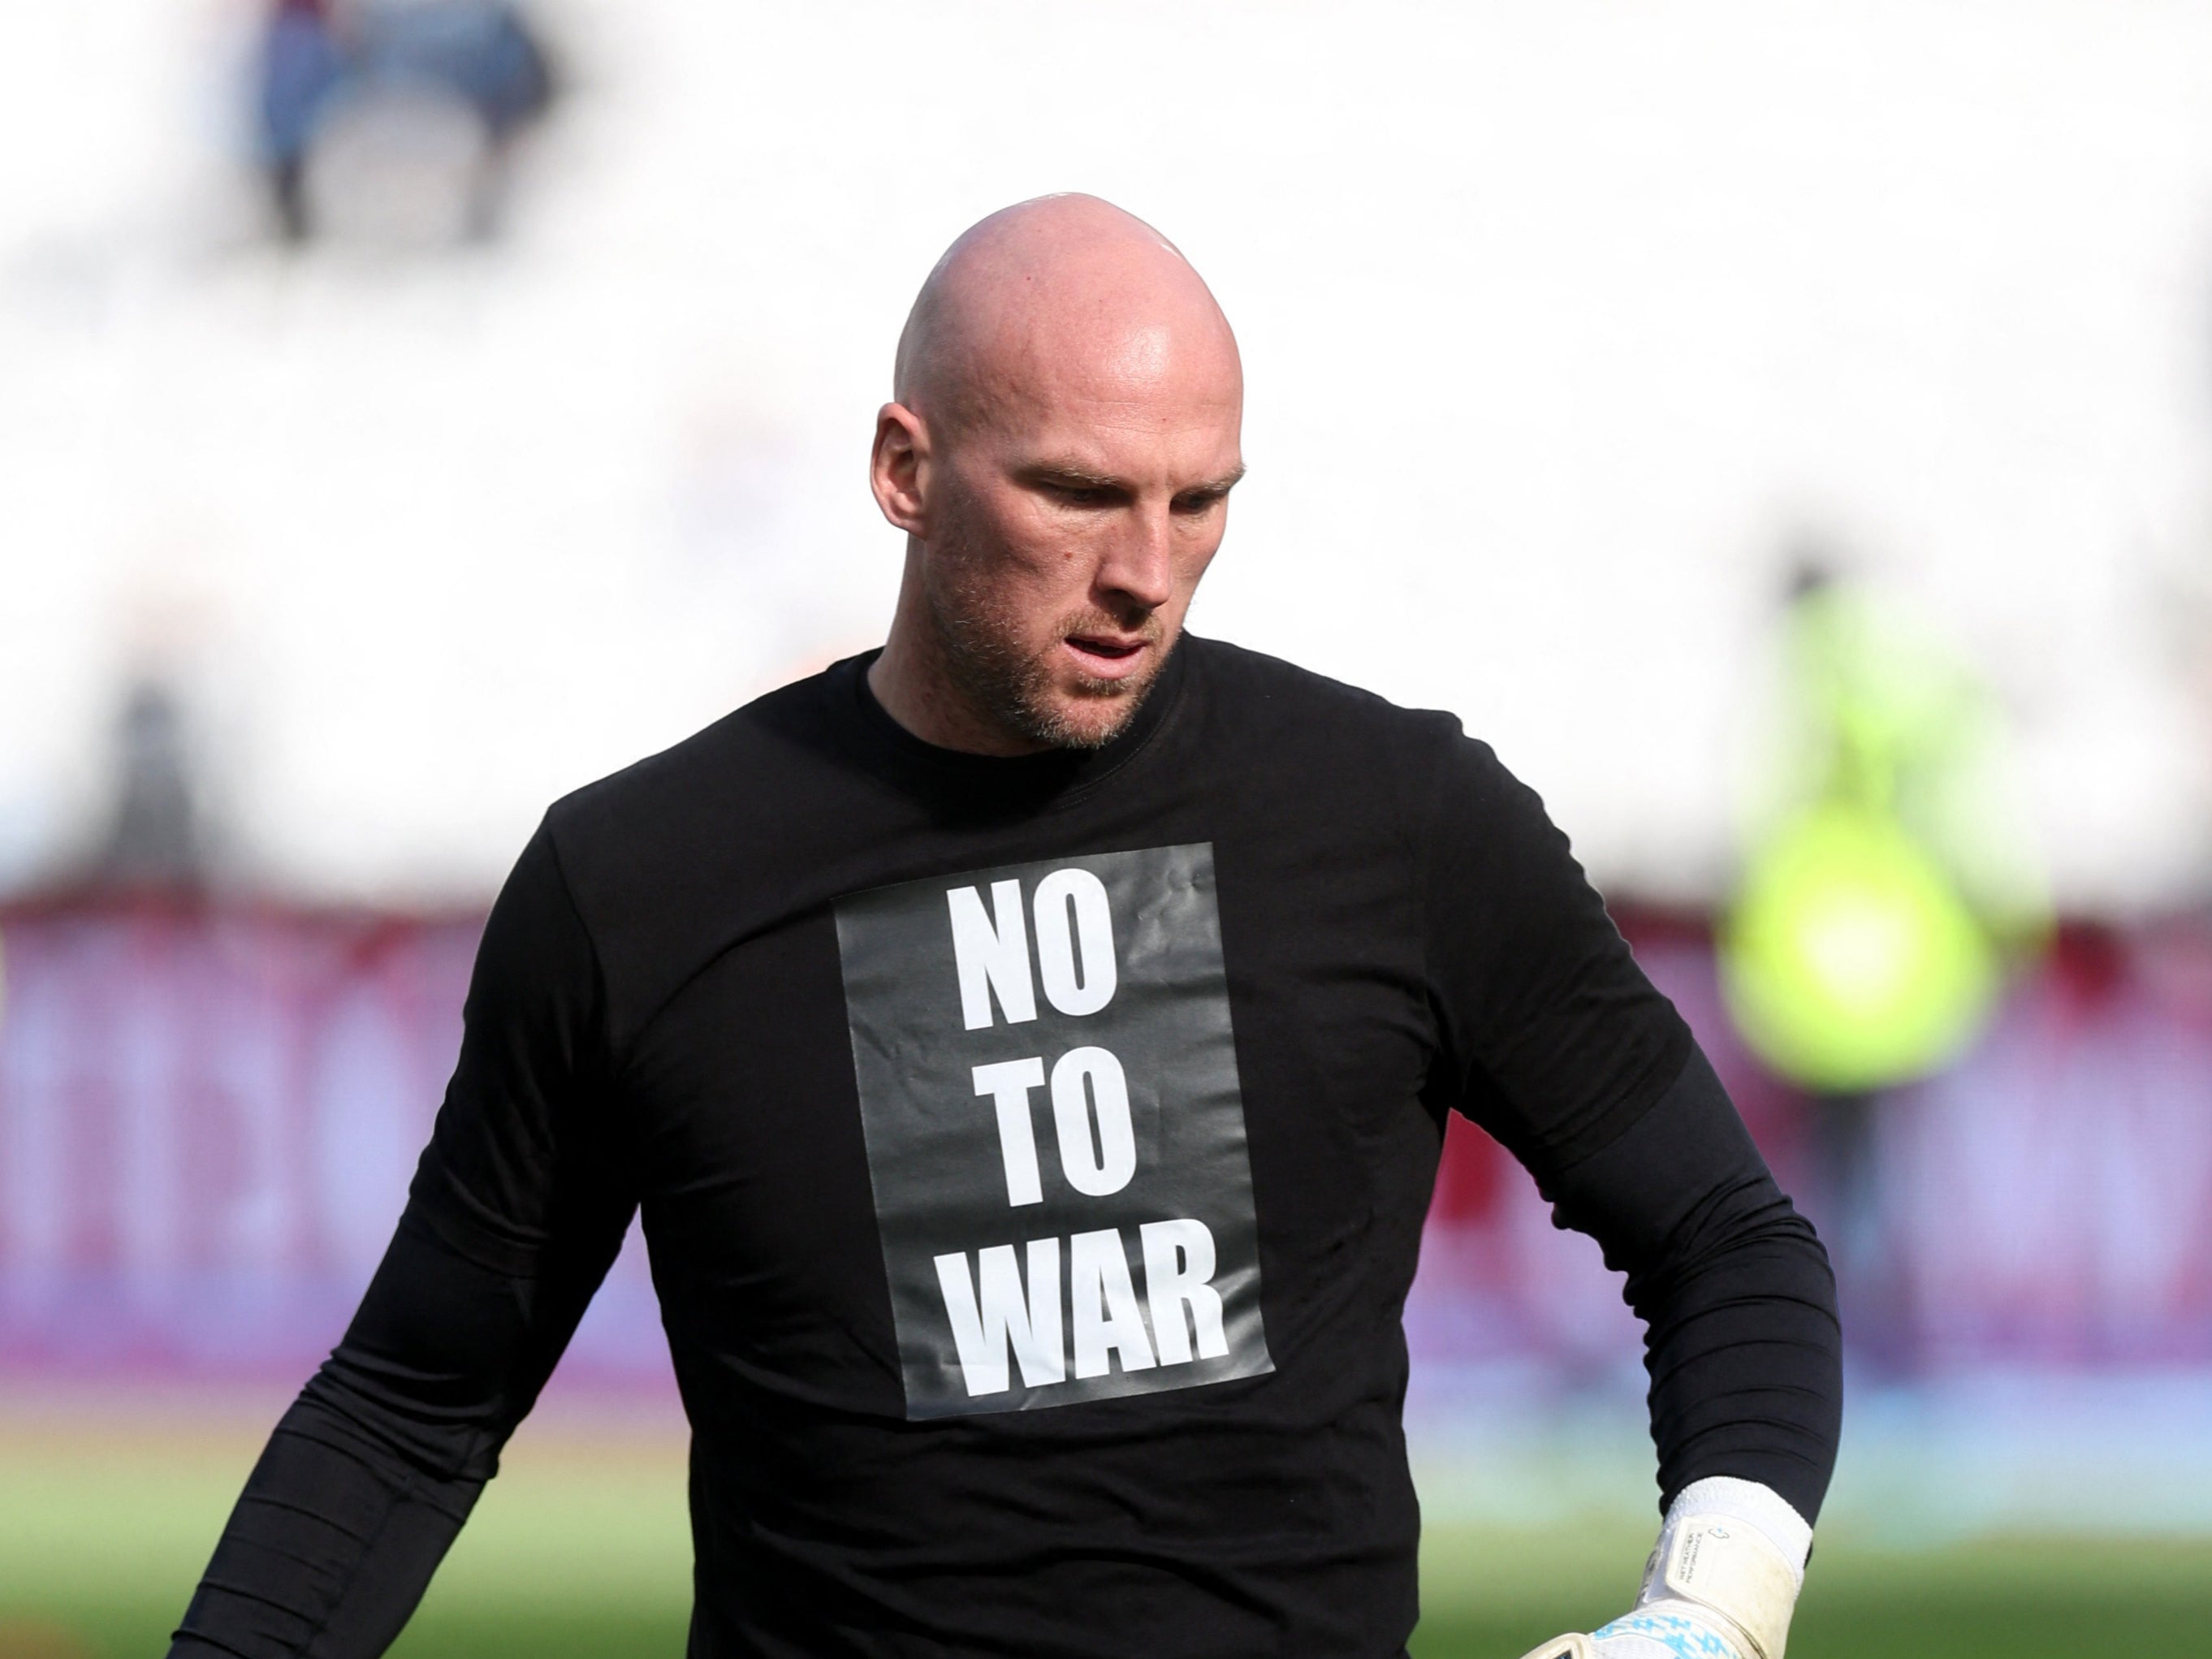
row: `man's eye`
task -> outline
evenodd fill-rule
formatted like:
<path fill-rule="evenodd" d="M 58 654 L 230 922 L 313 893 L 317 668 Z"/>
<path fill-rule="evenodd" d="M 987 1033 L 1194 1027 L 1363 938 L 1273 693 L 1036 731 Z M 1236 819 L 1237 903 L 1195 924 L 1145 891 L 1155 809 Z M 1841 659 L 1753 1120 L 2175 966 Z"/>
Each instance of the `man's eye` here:
<path fill-rule="evenodd" d="M 1080 486 L 1054 486 L 1054 492 L 1060 500 L 1073 505 L 1085 506 L 1102 505 L 1107 500 L 1107 492 L 1100 488 Z"/>
<path fill-rule="evenodd" d="M 1175 511 L 1189 516 L 1201 516 L 1224 499 L 1221 494 L 1210 493 L 1206 495 L 1177 498 L 1173 504 Z"/>

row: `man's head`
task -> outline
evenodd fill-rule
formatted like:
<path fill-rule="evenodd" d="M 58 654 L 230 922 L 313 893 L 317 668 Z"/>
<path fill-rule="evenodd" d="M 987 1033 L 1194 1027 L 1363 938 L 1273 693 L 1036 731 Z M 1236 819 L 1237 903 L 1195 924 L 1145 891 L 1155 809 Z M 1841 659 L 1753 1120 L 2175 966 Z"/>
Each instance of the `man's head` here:
<path fill-rule="evenodd" d="M 1241 474 L 1242 370 L 1233 335 L 1206 287 L 1181 254 L 1150 227 L 1096 198 L 1066 195 L 1026 202 L 988 216 L 955 241 L 925 283 L 899 343 L 893 400 L 878 413 L 871 483 L 884 516 L 909 536 L 897 617 L 871 683 L 894 715 L 931 741 L 989 753 L 1103 744 L 1127 723 L 1177 640 L 1190 598 L 1223 536 L 1228 491 Z"/>

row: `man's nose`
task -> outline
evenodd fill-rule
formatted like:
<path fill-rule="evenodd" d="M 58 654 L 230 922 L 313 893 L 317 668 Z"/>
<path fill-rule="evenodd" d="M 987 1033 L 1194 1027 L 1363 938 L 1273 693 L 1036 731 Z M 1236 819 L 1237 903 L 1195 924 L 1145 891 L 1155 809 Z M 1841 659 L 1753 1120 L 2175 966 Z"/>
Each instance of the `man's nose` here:
<path fill-rule="evenodd" d="M 1149 611 L 1164 605 L 1172 595 L 1173 524 L 1168 503 L 1139 503 L 1125 518 L 1098 574 L 1099 585 L 1109 592 L 1121 596 Z"/>

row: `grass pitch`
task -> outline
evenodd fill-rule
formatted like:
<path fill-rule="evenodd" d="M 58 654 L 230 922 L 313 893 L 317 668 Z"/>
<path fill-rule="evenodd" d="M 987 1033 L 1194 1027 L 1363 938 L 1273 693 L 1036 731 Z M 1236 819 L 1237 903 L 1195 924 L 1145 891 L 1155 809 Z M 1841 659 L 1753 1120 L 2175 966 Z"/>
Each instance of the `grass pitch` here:
<path fill-rule="evenodd" d="M 183 1425 L 10 1407 L 0 1428 L 0 1659 L 117 1659 L 161 1653 L 270 1418 L 258 1412 Z M 404 1659 L 616 1659 L 682 1654 L 690 1590 L 681 1447 L 665 1429 L 578 1431 L 535 1424 L 523 1432 L 395 1653 Z M 2022 1536 L 1905 1549 L 1832 1529 L 1824 1532 L 1790 1645 L 1793 1659 L 2025 1659 L 2203 1652 L 2212 1625 L 2212 1540 L 2154 1543 Z M 1590 1627 L 1627 1606 L 1650 1533 L 1609 1518 L 1531 1531 L 1432 1524 L 1424 1555 L 1425 1620 L 1413 1645 L 1418 1659 L 1510 1659 L 1559 1629 Z"/>

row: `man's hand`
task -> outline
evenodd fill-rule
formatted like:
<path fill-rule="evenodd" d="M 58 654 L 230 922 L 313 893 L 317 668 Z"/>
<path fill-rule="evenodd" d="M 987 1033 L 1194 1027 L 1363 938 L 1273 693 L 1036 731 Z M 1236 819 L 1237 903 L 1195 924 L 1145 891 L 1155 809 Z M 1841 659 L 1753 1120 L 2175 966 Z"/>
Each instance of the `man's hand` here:
<path fill-rule="evenodd" d="M 1787 1632 L 1810 1546 L 1810 1528 L 1779 1495 L 1755 1482 L 1718 1477 L 1694 1482 L 1675 1498 L 1649 1562 L 1635 1610 L 1589 1634 L 1567 1634 L 1533 1649 L 1523 1659 L 1784 1659 Z"/>
<path fill-rule="evenodd" d="M 1694 1602 L 1668 1597 L 1641 1607 L 1588 1635 L 1577 1633 L 1558 1637 L 1532 1650 L 1524 1659 L 1758 1659 L 1757 1653 L 1730 1633 L 1723 1621 Z"/>

